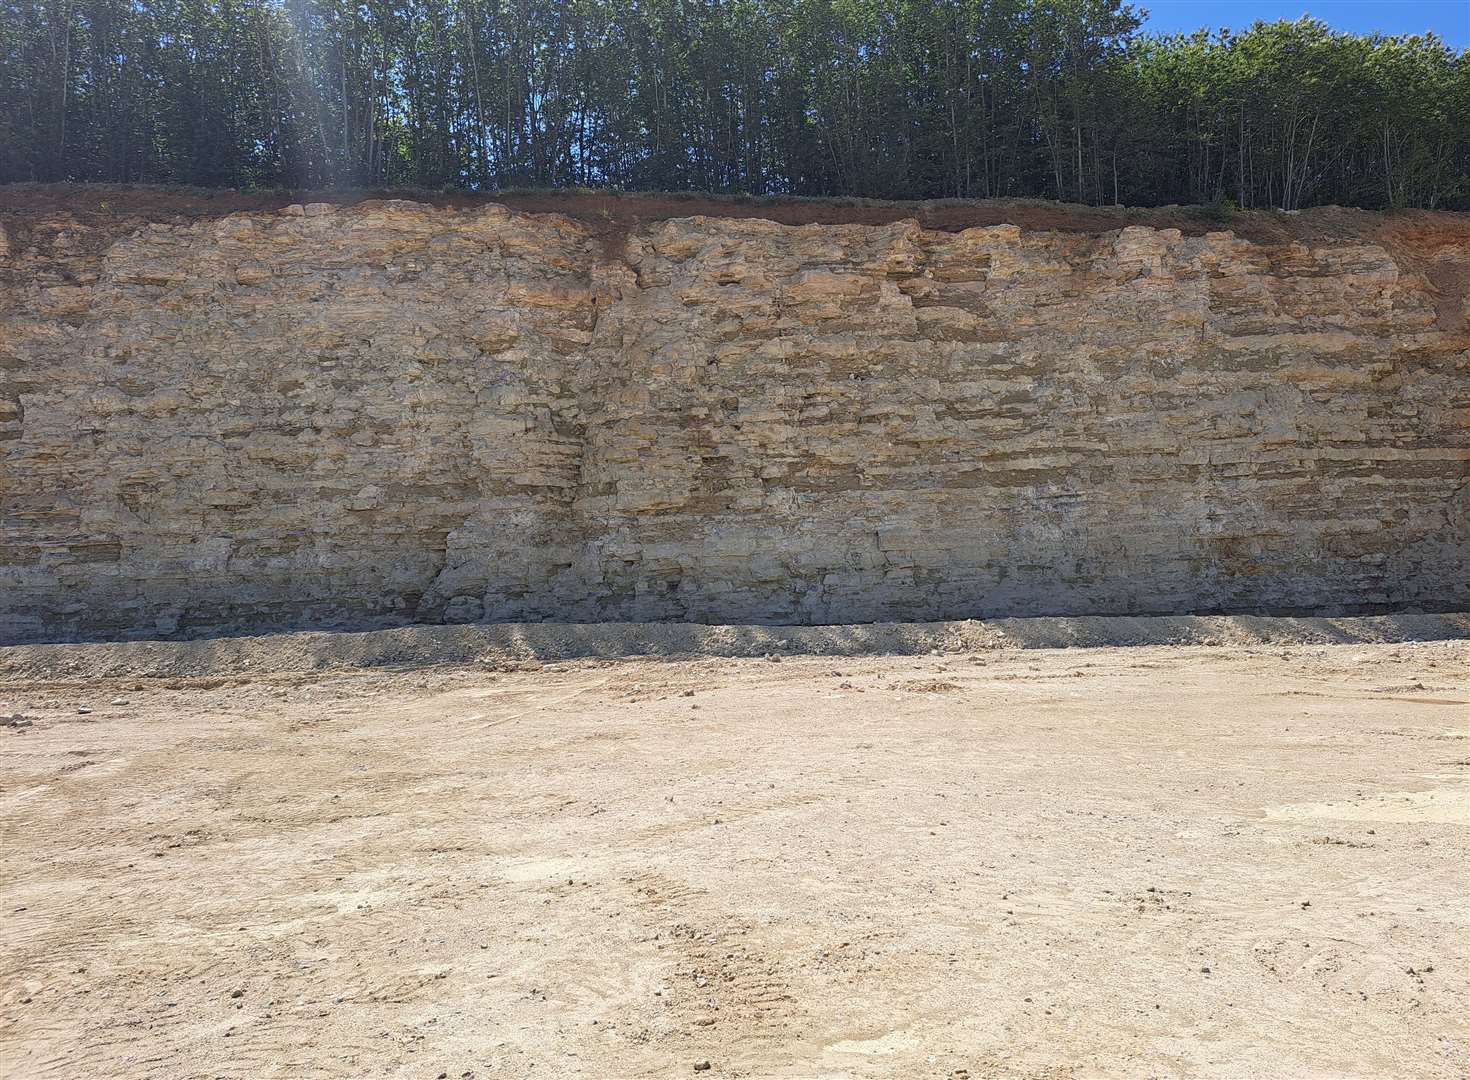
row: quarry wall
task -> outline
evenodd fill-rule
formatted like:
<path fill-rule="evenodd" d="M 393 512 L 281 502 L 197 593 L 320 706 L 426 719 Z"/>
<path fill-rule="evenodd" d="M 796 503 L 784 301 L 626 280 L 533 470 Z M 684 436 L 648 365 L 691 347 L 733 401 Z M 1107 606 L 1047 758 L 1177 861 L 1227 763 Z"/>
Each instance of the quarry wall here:
<path fill-rule="evenodd" d="M 1095 232 L 990 227 L 932 232 L 913 222 L 792 226 L 756 219 L 687 216 L 610 233 L 566 216 L 382 201 L 341 208 L 322 204 L 108 228 L 64 213 L 7 222 L 0 249 L 0 641 L 186 633 L 231 628 L 487 619 L 835 622 L 1021 615 L 1247 611 L 1319 613 L 1470 608 L 1470 332 L 1467 327 L 1468 232 L 1422 225 L 1412 246 L 1372 234 L 1274 242 L 1142 226 Z"/>

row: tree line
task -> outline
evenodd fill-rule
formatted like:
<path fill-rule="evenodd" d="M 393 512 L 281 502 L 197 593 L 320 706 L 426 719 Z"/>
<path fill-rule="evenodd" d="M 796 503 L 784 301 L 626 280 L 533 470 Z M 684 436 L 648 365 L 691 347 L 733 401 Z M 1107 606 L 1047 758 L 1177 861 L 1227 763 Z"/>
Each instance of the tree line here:
<path fill-rule="evenodd" d="M 1096 204 L 1222 203 L 1290 209 L 1329 202 L 1372 207 L 1470 207 L 1470 51 L 1455 51 L 1434 36 L 1394 37 L 1340 34 L 1312 18 L 1168 38 L 1140 33 L 1141 12 L 1118 0 L 0 0 L 0 181 L 156 182 L 243 188 L 401 187 L 478 189 L 569 186 L 906 198 L 1032 196 Z"/>

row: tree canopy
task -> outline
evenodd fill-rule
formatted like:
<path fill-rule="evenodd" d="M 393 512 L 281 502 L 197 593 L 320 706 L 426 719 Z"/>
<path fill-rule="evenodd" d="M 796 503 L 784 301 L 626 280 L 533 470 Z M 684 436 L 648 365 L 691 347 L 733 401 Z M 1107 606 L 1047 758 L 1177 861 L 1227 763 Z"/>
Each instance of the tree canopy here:
<path fill-rule="evenodd" d="M 1370 207 L 1470 207 L 1470 51 L 1455 51 L 1433 36 L 1393 37 L 1341 34 L 1312 19 L 1161 38 L 1140 34 L 1141 13 L 1119 0 L 0 0 L 0 181 L 157 182 L 219 187 L 406 187 L 479 189 L 571 186 L 908 198 L 1030 196 L 1097 204 L 1233 203 L 1291 208 L 1331 202 Z"/>

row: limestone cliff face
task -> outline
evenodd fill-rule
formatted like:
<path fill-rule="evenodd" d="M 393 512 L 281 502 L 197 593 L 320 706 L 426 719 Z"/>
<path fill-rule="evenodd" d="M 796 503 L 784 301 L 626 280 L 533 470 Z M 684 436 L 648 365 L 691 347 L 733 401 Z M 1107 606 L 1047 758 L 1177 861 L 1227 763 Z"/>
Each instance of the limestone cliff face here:
<path fill-rule="evenodd" d="M 1096 236 L 998 227 L 931 233 L 914 224 L 798 226 L 700 216 L 651 224 L 613 242 L 566 217 L 378 202 L 345 209 L 319 205 L 107 233 L 57 215 L 0 241 L 0 639 L 14 641 L 247 626 L 522 618 L 820 622 L 1059 613 L 1441 609 L 1470 606 L 1470 339 L 1464 290 L 1470 245 L 1454 239 L 1409 259 L 1366 237 L 1272 245 L 1134 226 Z"/>

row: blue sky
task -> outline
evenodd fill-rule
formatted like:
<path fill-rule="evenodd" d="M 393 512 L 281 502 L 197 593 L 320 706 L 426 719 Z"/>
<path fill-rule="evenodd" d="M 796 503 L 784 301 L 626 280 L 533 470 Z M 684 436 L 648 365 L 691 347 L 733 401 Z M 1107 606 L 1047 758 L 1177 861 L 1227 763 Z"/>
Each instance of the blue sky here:
<path fill-rule="evenodd" d="M 1393 34 L 1434 32 L 1455 48 L 1470 47 L 1470 0 L 1134 0 L 1135 5 L 1150 12 L 1144 29 L 1160 33 L 1191 32 L 1201 27 L 1242 29 L 1258 20 L 1294 19 L 1308 13 L 1338 30 L 1365 33 L 1376 31 Z"/>

